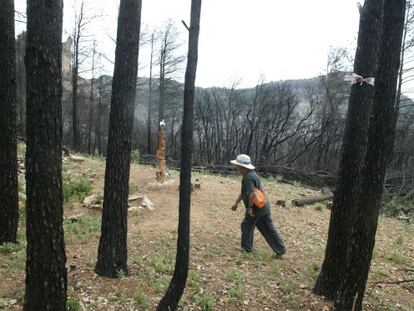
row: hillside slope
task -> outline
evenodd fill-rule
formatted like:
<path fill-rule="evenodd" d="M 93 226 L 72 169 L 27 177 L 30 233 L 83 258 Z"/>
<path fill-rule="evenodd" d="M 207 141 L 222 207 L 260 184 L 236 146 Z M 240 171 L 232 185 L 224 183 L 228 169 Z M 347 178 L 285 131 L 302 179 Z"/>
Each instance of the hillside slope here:
<path fill-rule="evenodd" d="M 271 179 L 263 180 L 272 201 L 272 214 L 276 225 L 283 236 L 289 250 L 282 260 L 273 258 L 271 250 L 257 231 L 255 237 L 255 251 L 248 255 L 239 251 L 240 225 L 243 215 L 243 207 L 233 213 L 230 208 L 240 190 L 240 177 L 223 177 L 196 173 L 192 176 L 202 187 L 193 192 L 192 201 L 191 258 L 189 279 L 181 305 L 182 310 L 329 310 L 330 303 L 310 293 L 323 258 L 330 211 L 320 204 L 301 208 L 294 207 L 288 204 L 286 208 L 276 207 L 275 200 L 291 200 L 300 196 L 317 194 L 317 192 L 300 186 L 283 184 Z M 129 212 L 129 276 L 120 274 L 118 279 L 109 279 L 97 277 L 94 272 L 100 229 L 100 210 L 82 208 L 78 201 L 88 193 L 101 194 L 103 186 L 104 162 L 100 159 L 85 158 L 83 162 L 64 161 L 65 205 L 65 234 L 67 257 L 69 296 L 69 310 L 153 310 L 168 285 L 174 264 L 177 220 L 179 173 L 171 171 L 171 180 L 161 187 L 154 183 L 155 170 L 149 166 L 131 165 L 131 194 L 146 194 L 155 205 L 154 212 L 147 209 Z M 374 282 L 413 278 L 406 269 L 414 270 L 414 225 L 387 218 L 381 218 L 377 238 L 377 244 L 366 297 L 365 310 L 411 310 L 414 300 L 414 283 L 380 284 L 374 286 Z M 25 258 L 24 221 L 22 216 L 19 234 L 21 246 L 6 245 L 0 248 L 0 310 L 21 310 L 24 294 L 24 262 Z M 69 219 L 76 214 L 75 221 Z"/>

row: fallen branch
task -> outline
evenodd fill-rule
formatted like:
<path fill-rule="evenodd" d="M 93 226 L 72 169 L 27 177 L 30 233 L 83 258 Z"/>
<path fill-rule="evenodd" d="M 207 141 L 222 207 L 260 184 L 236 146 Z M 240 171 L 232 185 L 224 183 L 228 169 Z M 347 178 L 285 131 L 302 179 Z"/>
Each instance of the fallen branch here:
<path fill-rule="evenodd" d="M 371 295 L 373 290 L 379 285 L 396 285 L 406 283 L 414 282 L 414 279 L 404 279 L 404 280 L 386 281 L 388 280 L 375 282 L 371 285 L 373 285 L 372 289 L 370 290 L 369 295 Z M 405 269 L 400 269 L 403 270 Z"/>
<path fill-rule="evenodd" d="M 405 280 L 389 281 L 381 281 L 373 283 L 374 287 L 381 284 L 400 284 L 405 283 L 414 282 L 414 279 L 403 279 Z"/>
<path fill-rule="evenodd" d="M 301 199 L 296 199 L 292 200 L 292 204 L 298 207 L 302 207 L 301 206 L 313 204 L 318 202 L 322 202 L 333 198 L 333 194 L 328 194 L 328 195 L 317 197 L 312 197 Z"/>
<path fill-rule="evenodd" d="M 410 272 L 414 273 L 414 269 L 402 268 L 404 269 L 397 269 L 396 271 Z"/>

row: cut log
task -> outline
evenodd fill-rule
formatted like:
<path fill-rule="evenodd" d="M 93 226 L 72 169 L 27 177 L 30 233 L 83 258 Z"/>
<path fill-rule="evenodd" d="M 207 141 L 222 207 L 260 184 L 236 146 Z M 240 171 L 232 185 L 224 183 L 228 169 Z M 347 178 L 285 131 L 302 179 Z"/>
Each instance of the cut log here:
<path fill-rule="evenodd" d="M 128 197 L 128 201 L 130 202 L 133 201 L 142 200 L 143 198 L 143 196 L 139 195 L 132 195 Z"/>
<path fill-rule="evenodd" d="M 64 146 L 62 147 L 63 155 L 64 157 L 68 157 L 71 160 L 75 162 L 82 162 L 86 159 L 84 157 L 75 155 L 72 152 L 68 147 Z"/>
<path fill-rule="evenodd" d="M 292 204 L 299 207 L 301 206 L 313 204 L 319 202 L 321 202 L 332 199 L 333 198 L 333 194 L 329 194 L 331 195 L 327 195 L 318 197 L 311 197 L 292 200 Z"/>
<path fill-rule="evenodd" d="M 145 207 L 152 211 L 155 209 L 154 206 L 154 205 L 146 195 L 145 194 L 142 200 L 141 205 L 143 207 Z"/>
<path fill-rule="evenodd" d="M 91 206 L 92 205 L 96 203 L 97 195 L 93 195 L 89 196 L 85 198 L 84 199 L 82 203 L 82 206 L 86 208 L 90 208 Z"/>
<path fill-rule="evenodd" d="M 71 154 L 70 153 L 69 157 L 72 161 L 77 162 L 82 162 L 86 159 L 84 157 Z"/>

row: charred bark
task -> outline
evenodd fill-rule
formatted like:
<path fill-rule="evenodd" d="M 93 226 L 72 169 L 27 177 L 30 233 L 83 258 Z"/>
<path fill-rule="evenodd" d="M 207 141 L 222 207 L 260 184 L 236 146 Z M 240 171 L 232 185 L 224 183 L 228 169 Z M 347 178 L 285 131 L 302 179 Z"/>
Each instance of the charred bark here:
<path fill-rule="evenodd" d="M 0 51 L 0 148 L 0 244 L 7 242 L 15 243 L 17 240 L 18 218 L 18 191 L 17 168 L 17 147 L 16 124 L 16 61 L 15 40 L 14 17 L 14 0 L 6 0 L 0 7 L 0 42 L 2 42 L 2 48 Z"/>
<path fill-rule="evenodd" d="M 48 310 L 66 310 L 67 271 L 65 266 L 66 260 L 62 222 L 63 210 L 62 178 L 61 174 L 62 164 L 62 112 L 61 108 L 62 86 L 61 64 L 62 60 L 62 27 L 63 1 L 46 2 L 42 0 L 28 1 L 27 16 L 26 68 L 27 76 L 27 118 L 26 185 L 27 194 L 26 211 L 27 256 L 26 265 L 26 290 L 23 310 L 27 311 Z"/>
<path fill-rule="evenodd" d="M 109 126 L 109 133 L 106 164 L 101 234 L 98 252 L 98 258 L 95 270 L 99 276 L 115 277 L 121 271 L 127 274 L 127 222 L 130 162 L 131 152 L 131 136 L 133 128 L 138 60 L 142 0 L 121 0 L 118 19 L 117 41 Z"/>
<path fill-rule="evenodd" d="M 184 97 L 184 109 L 182 133 L 180 184 L 178 237 L 177 242 L 176 262 L 173 276 L 168 289 L 158 306 L 156 310 L 176 310 L 185 287 L 188 274 L 190 242 L 190 216 L 191 194 L 191 173 L 193 140 L 193 123 L 194 107 L 195 83 L 198 55 L 198 44 L 201 7 L 201 0 L 192 0 L 191 5 L 191 20 L 189 32 L 189 41 L 187 67 L 185 76 Z"/>
<path fill-rule="evenodd" d="M 376 77 L 375 100 L 369 130 L 367 153 L 362 173 L 362 183 L 354 219 L 356 220 L 350 240 L 347 258 L 347 267 L 345 277 L 342 282 L 335 305 L 335 310 L 361 310 L 374 247 L 383 189 L 387 161 L 392 153 L 395 137 L 394 107 L 396 99 L 397 84 L 406 4 L 406 0 L 385 0 L 384 13 L 384 19 L 382 29 L 382 36 Z"/>
<path fill-rule="evenodd" d="M 337 188 L 334 197 L 325 256 L 321 271 L 314 287 L 314 293 L 325 296 L 331 299 L 335 299 L 340 283 L 344 276 L 346 267 L 345 257 L 348 246 L 348 240 L 354 220 L 351 216 L 356 203 L 357 194 L 360 186 L 361 168 L 365 157 L 368 133 L 368 126 L 374 94 L 374 88 L 365 82 L 352 85 L 351 90 L 339 169 Z M 380 30 L 384 4 L 384 0 L 368 0 L 364 2 L 364 7 L 360 20 L 358 42 L 353 72 L 366 78 L 375 76 Z"/>

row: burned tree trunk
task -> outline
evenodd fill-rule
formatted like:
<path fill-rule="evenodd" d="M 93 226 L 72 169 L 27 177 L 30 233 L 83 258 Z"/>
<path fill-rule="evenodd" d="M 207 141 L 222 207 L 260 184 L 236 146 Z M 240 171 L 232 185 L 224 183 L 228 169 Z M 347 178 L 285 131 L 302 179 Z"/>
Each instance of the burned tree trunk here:
<path fill-rule="evenodd" d="M 18 192 L 17 169 L 17 149 L 16 126 L 16 62 L 15 41 L 14 18 L 14 0 L 6 0 L 0 7 L 0 41 L 2 44 L 0 51 L 0 151 L 0 245 L 6 242 L 16 243 L 17 239 L 18 219 Z"/>
<path fill-rule="evenodd" d="M 131 137 L 133 126 L 137 73 L 142 0 L 121 0 L 118 19 L 117 41 L 110 116 L 109 133 L 106 164 L 101 234 L 98 252 L 98 258 L 95 270 L 99 276 L 115 277 L 121 271 L 127 274 L 127 222 L 130 162 L 131 152 Z"/>
<path fill-rule="evenodd" d="M 26 290 L 23 310 L 27 311 L 48 310 L 66 310 L 66 293 L 67 285 L 66 258 L 64 246 L 64 237 L 62 224 L 63 212 L 62 178 L 61 174 L 62 164 L 62 147 L 61 143 L 62 129 L 62 113 L 61 106 L 62 84 L 61 67 L 63 2 L 59 1 L 46 2 L 42 0 L 28 1 L 27 16 L 26 68 L 27 76 L 27 124 L 26 179 L 27 188 L 26 219 L 27 251 L 26 270 Z"/>
<path fill-rule="evenodd" d="M 376 77 L 375 100 L 369 130 L 367 153 L 362 173 L 362 182 L 355 217 L 356 221 L 350 238 L 349 249 L 347 256 L 347 271 L 341 285 L 335 305 L 335 310 L 362 310 L 362 304 L 372 257 L 381 203 L 387 161 L 392 153 L 395 136 L 394 107 L 396 100 L 396 93 L 406 4 L 406 0 L 385 0 L 383 29 Z"/>
<path fill-rule="evenodd" d="M 343 278 L 346 267 L 345 257 L 348 246 L 348 240 L 354 220 L 351 216 L 356 203 L 356 198 L 360 185 L 361 170 L 366 150 L 368 131 L 368 125 L 374 94 L 374 87 L 365 82 L 352 84 L 349 103 L 338 178 L 337 189 L 334 197 L 325 256 L 321 271 L 314 287 L 314 293 L 323 295 L 331 299 L 335 299 L 340 283 Z M 358 42 L 354 66 L 354 72 L 364 78 L 374 77 L 375 72 L 384 2 L 384 0 L 366 0 L 360 18 Z"/>
<path fill-rule="evenodd" d="M 152 33 L 151 38 L 151 45 L 150 62 L 150 66 L 149 87 L 148 107 L 147 120 L 147 154 L 151 154 L 152 152 L 151 126 L 152 114 L 152 96 L 153 72 L 152 74 L 153 66 L 153 59 L 154 39 L 154 33 Z"/>
<path fill-rule="evenodd" d="M 195 83 L 198 55 L 198 48 L 199 28 L 201 8 L 201 0 L 192 0 L 191 5 L 191 20 L 189 32 L 189 41 L 187 67 L 185 76 L 184 97 L 184 109 L 182 135 L 180 183 L 179 217 L 177 247 L 176 260 L 174 274 L 166 293 L 158 305 L 157 310 L 176 310 L 185 287 L 188 273 L 190 240 L 190 216 L 191 194 L 191 172 L 193 141 L 193 123 L 194 107 Z"/>

